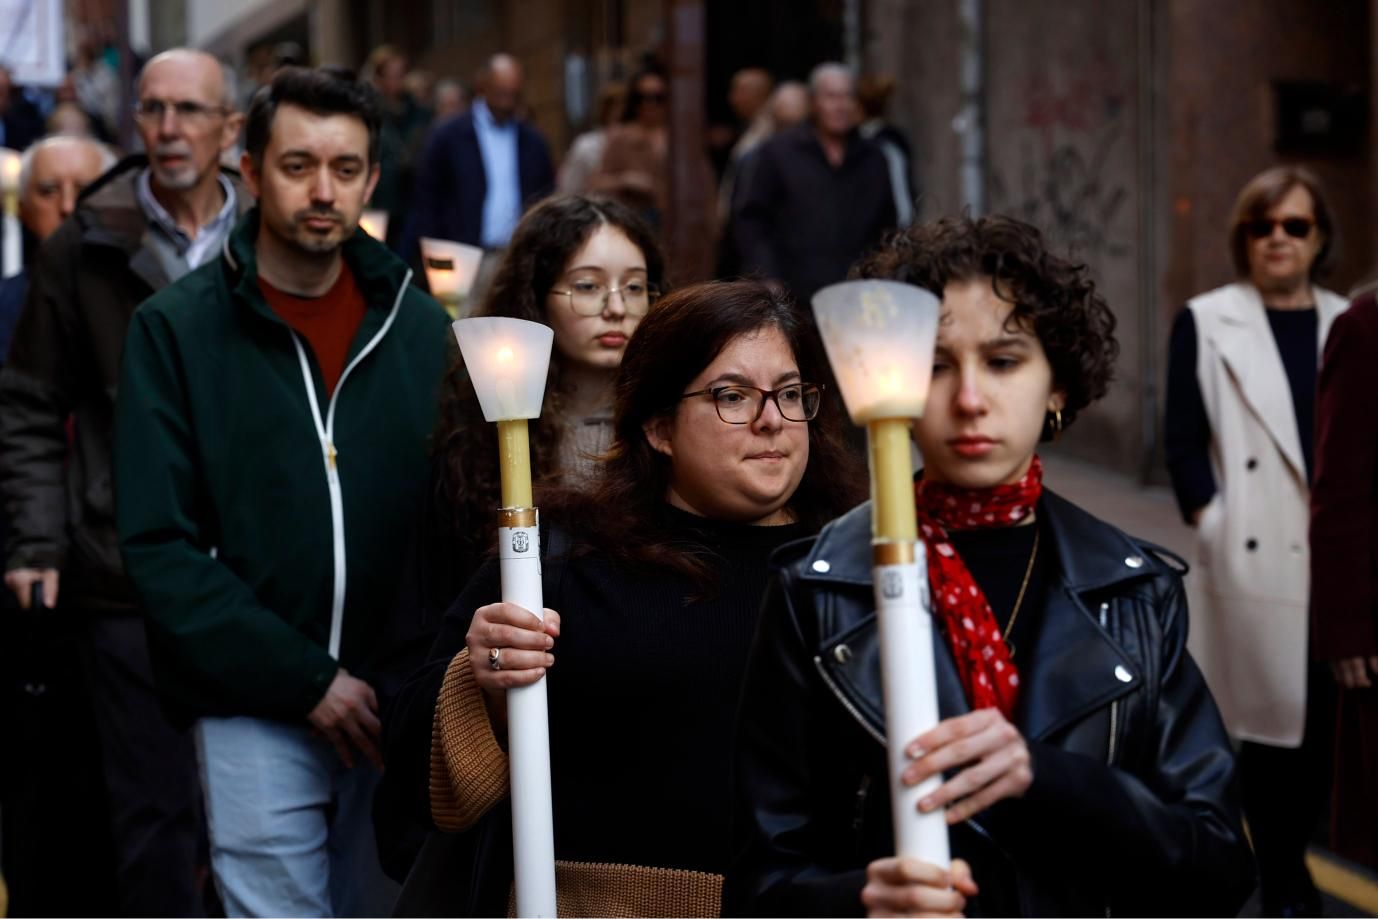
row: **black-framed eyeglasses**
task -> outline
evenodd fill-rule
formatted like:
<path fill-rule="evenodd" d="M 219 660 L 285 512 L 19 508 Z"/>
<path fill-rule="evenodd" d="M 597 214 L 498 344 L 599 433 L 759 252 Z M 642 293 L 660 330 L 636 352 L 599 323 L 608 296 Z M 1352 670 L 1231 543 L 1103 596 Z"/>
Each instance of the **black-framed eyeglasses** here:
<path fill-rule="evenodd" d="M 200 121 L 215 115 L 222 115 L 230 111 L 224 106 L 213 106 L 190 100 L 166 101 L 158 99 L 141 99 L 134 104 L 133 113 L 136 120 L 161 123 L 166 113 L 170 108 L 178 121 Z"/>
<path fill-rule="evenodd" d="M 1244 222 L 1245 230 L 1251 238 L 1262 239 L 1272 236 L 1276 226 L 1281 225 L 1284 231 L 1288 236 L 1298 239 L 1305 239 L 1310 233 L 1315 224 L 1312 219 L 1304 217 L 1292 217 L 1283 219 L 1263 218 L 1256 218 Z"/>
<path fill-rule="evenodd" d="M 552 289 L 549 293 L 568 297 L 572 310 L 579 315 L 589 317 L 601 315 L 606 308 L 610 297 L 615 293 L 621 297 L 626 314 L 633 316 L 644 316 L 659 297 L 659 290 L 655 285 L 639 280 L 630 281 L 620 287 L 613 287 L 594 281 L 583 280 L 571 282 L 567 290 Z"/>
<path fill-rule="evenodd" d="M 775 390 L 764 390 L 756 387 L 741 385 L 720 386 L 684 394 L 679 399 L 708 395 L 713 398 L 717 414 L 722 421 L 731 424 L 752 424 L 762 416 L 767 399 L 774 401 L 782 417 L 790 421 L 801 422 L 812 421 L 817 415 L 821 404 L 822 384 L 794 383 Z"/>

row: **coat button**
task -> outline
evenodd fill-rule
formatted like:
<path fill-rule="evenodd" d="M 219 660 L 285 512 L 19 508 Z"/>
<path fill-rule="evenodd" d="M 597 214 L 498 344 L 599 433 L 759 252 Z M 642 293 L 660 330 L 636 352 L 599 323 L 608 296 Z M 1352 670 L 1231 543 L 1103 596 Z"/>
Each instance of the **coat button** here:
<path fill-rule="evenodd" d="M 853 655 L 851 649 L 845 644 L 839 644 L 833 650 L 833 655 L 836 663 L 844 665 L 851 661 Z"/>
<path fill-rule="evenodd" d="M 1126 683 L 1131 682 L 1133 678 L 1132 674 L 1122 665 L 1117 665 L 1114 672 L 1115 677 L 1120 681 Z"/>
<path fill-rule="evenodd" d="M 1247 459 L 1245 466 L 1248 471 L 1252 471 L 1256 469 L 1258 465 L 1257 458 L 1251 457 Z"/>
<path fill-rule="evenodd" d="M 811 566 L 812 570 L 818 573 L 829 573 L 831 566 L 827 560 L 819 559 L 813 562 Z"/>
<path fill-rule="evenodd" d="M 1255 551 L 1258 547 L 1258 541 L 1254 538 L 1250 538 L 1246 540 L 1245 547 L 1247 551 Z"/>
<path fill-rule="evenodd" d="M 1144 566 L 1144 559 L 1140 556 L 1131 556 L 1124 559 L 1124 564 L 1131 569 L 1138 569 Z"/>

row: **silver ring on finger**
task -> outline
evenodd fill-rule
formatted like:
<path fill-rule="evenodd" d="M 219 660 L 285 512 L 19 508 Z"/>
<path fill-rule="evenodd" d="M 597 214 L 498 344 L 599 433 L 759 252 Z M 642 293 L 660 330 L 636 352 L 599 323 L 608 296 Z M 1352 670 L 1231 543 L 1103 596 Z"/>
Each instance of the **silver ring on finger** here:
<path fill-rule="evenodd" d="M 500 648 L 495 647 L 489 649 L 488 658 L 488 662 L 491 669 L 497 671 L 502 669 L 500 661 Z"/>

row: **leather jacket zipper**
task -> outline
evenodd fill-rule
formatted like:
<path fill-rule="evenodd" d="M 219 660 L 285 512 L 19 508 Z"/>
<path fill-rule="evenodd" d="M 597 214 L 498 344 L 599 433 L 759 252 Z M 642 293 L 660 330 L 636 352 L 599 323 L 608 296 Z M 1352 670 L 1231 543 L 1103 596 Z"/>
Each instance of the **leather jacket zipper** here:
<path fill-rule="evenodd" d="M 1117 718 L 1119 699 L 1111 702 L 1108 750 L 1107 755 L 1107 764 L 1113 768 L 1116 744 L 1117 727 Z M 1099 621 L 1102 628 L 1108 633 L 1108 602 L 1101 602 L 1099 610 Z M 1105 919 L 1112 919 L 1112 906 L 1107 902 L 1104 911 Z"/>
<path fill-rule="evenodd" d="M 1107 759 L 1107 764 L 1113 766 L 1115 757 L 1119 699 L 1111 702 L 1110 713 L 1110 723 Z M 1099 608 L 1099 625 L 1108 633 L 1107 621 L 1109 602 L 1102 602 Z"/>
<path fill-rule="evenodd" d="M 827 686 L 851 716 L 878 742 L 884 747 L 887 743 L 884 735 L 873 727 L 843 693 L 824 667 L 821 656 L 815 655 L 813 659 L 817 670 Z"/>

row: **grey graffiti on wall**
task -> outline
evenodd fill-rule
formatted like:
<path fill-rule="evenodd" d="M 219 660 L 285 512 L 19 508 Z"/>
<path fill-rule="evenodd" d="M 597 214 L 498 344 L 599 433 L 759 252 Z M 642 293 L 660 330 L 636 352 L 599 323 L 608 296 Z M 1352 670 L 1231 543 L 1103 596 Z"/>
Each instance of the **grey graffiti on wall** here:
<path fill-rule="evenodd" d="M 1130 191 L 1114 158 L 1124 152 L 1127 119 L 1122 94 L 1094 78 L 1084 77 L 1055 92 L 1044 77 L 1028 82 L 1021 121 L 1007 135 L 1018 152 L 1017 164 L 1009 169 L 993 164 L 990 181 L 991 209 L 1033 223 L 1045 232 L 1055 247 L 1071 252 L 1093 264 L 1132 255 L 1129 242 L 1117 234 L 1117 219 L 1129 202 Z"/>

